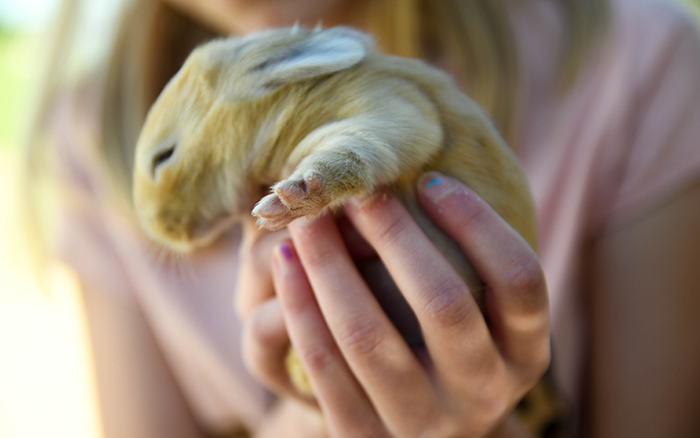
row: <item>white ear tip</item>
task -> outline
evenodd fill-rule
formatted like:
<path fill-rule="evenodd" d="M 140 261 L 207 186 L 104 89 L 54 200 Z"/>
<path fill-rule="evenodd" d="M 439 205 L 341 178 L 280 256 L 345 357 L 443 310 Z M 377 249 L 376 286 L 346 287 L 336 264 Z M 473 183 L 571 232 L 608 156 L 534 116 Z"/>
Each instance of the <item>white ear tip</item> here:
<path fill-rule="evenodd" d="M 298 33 L 299 31 L 300 24 L 299 20 L 296 20 L 291 30 L 291 34 L 294 35 Z"/>
<path fill-rule="evenodd" d="M 323 29 L 322 20 L 319 20 L 316 25 L 314 29 L 314 33 L 317 33 L 322 31 Z"/>
<path fill-rule="evenodd" d="M 323 30 L 323 34 L 327 37 L 338 38 L 348 40 L 354 40 L 358 44 L 370 49 L 374 48 L 374 40 L 370 35 L 355 28 L 344 26 L 337 26 L 335 27 L 331 27 Z"/>

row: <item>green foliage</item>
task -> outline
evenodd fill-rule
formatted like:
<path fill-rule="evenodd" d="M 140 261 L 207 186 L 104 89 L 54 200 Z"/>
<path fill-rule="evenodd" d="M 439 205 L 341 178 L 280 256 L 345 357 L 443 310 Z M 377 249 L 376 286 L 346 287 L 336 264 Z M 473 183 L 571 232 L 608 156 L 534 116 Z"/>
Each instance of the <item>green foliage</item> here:
<path fill-rule="evenodd" d="M 700 0 L 681 0 L 689 4 L 700 14 Z"/>
<path fill-rule="evenodd" d="M 17 148 L 26 129 L 32 101 L 35 97 L 32 92 L 37 88 L 35 83 L 38 71 L 37 46 L 35 36 L 11 32 L 0 28 L 0 149 Z"/>

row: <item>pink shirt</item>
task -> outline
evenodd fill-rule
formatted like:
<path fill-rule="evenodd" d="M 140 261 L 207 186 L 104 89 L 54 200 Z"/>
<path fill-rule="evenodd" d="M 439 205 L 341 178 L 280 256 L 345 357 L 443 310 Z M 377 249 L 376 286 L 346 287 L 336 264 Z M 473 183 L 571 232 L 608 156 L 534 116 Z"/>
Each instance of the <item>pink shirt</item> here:
<path fill-rule="evenodd" d="M 636 218 L 700 177 L 700 37 L 688 14 L 662 0 L 613 0 L 611 30 L 600 52 L 589 60 L 572 90 L 562 96 L 556 92 L 557 50 L 563 35 L 561 19 L 550 0 L 524 2 L 507 0 L 524 61 L 523 117 L 517 150 L 531 185 L 537 209 L 540 232 L 540 254 L 551 294 L 555 378 L 575 407 L 580 398 L 586 347 L 585 291 L 580 280 L 584 245 L 605 231 Z M 103 182 L 91 151 L 79 148 L 80 136 L 73 132 L 59 143 L 59 154 L 66 178 L 80 196 L 68 207 L 62 254 L 75 268 L 87 286 L 100 284 L 102 293 L 125 294 L 140 305 L 187 400 L 202 424 L 219 429 L 242 423 L 252 428 L 261 419 L 270 397 L 245 371 L 240 354 L 241 325 L 232 306 L 236 278 L 238 230 L 232 230 L 223 244 L 197 255 L 180 273 L 144 248 L 144 237 L 102 200 Z"/>

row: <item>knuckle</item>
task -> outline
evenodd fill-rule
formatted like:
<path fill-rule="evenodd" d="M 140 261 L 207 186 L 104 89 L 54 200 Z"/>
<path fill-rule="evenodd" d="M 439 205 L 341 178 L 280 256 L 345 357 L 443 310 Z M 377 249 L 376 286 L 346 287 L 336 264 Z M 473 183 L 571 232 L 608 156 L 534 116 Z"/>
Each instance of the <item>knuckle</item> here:
<path fill-rule="evenodd" d="M 538 349 L 533 353 L 526 377 L 526 383 L 531 385 L 539 381 L 549 368 L 551 363 L 551 351 L 548 342 L 545 349 L 545 347 Z"/>
<path fill-rule="evenodd" d="M 521 264 L 520 268 L 516 270 L 511 276 L 509 280 L 509 285 L 514 289 L 519 291 L 528 292 L 538 290 L 543 286 L 545 281 L 543 272 L 537 256 L 533 253 L 531 253 L 525 262 Z"/>
<path fill-rule="evenodd" d="M 281 360 L 284 351 L 280 351 L 277 355 L 280 359 L 279 361 L 275 360 L 271 360 L 273 355 L 258 346 L 247 345 L 243 347 L 242 357 L 244 365 L 249 372 L 263 382 L 269 385 L 272 385 L 283 380 L 285 374 L 282 369 Z"/>
<path fill-rule="evenodd" d="M 474 424 L 469 425 L 476 431 L 482 431 L 489 430 L 503 418 L 513 406 L 513 390 L 512 383 L 509 372 L 504 363 L 500 365 L 494 366 L 490 372 L 482 373 L 480 376 L 479 381 L 469 386 L 469 392 L 474 395 L 462 406 L 462 412 L 469 412 L 469 417 Z"/>
<path fill-rule="evenodd" d="M 472 316 L 475 306 L 470 306 L 470 301 L 468 296 L 469 292 L 466 286 L 463 282 L 452 279 L 446 279 L 439 283 L 426 295 L 429 297 L 424 307 L 426 313 L 433 322 L 443 327 L 451 327 L 459 324 Z"/>
<path fill-rule="evenodd" d="M 479 391 L 475 392 L 475 398 L 471 401 L 471 405 L 465 408 L 471 412 L 470 418 L 473 422 L 472 426 L 475 430 L 482 431 L 491 429 L 496 424 L 507 414 L 512 405 L 512 400 L 508 395 L 512 393 L 505 389 L 502 384 L 493 381 L 489 384 L 480 385 Z"/>
<path fill-rule="evenodd" d="M 511 405 L 510 400 L 500 394 L 497 394 L 486 397 L 481 400 L 480 413 L 479 417 L 482 419 L 481 429 L 490 429 L 502 419 L 507 413 Z"/>
<path fill-rule="evenodd" d="M 284 330 L 282 326 L 277 327 L 276 325 L 270 323 L 268 315 L 265 314 L 262 306 L 259 306 L 253 310 L 248 321 L 245 333 L 248 338 L 257 345 L 262 347 L 273 346 L 280 344 L 282 340 L 286 337 L 283 331 Z"/>
<path fill-rule="evenodd" d="M 482 436 L 500 422 L 511 410 L 514 404 L 512 390 L 502 374 L 498 376 L 481 376 L 478 383 L 460 388 L 451 388 L 447 391 L 457 391 L 451 394 L 454 402 L 442 406 L 436 414 L 416 428 L 419 432 L 413 435 L 423 438 L 445 437 Z M 471 395 L 464 397 L 465 389 Z"/>
<path fill-rule="evenodd" d="M 551 356 L 552 358 L 551 348 L 549 342 L 546 342 L 541 350 L 541 354 L 536 358 L 535 363 L 535 368 L 540 375 L 542 375 L 550 368 L 551 364 Z"/>
<path fill-rule="evenodd" d="M 327 373 L 335 360 L 334 354 L 322 345 L 309 345 L 302 350 L 297 347 L 297 353 L 304 364 L 308 369 L 308 373 L 315 375 L 323 375 Z"/>
<path fill-rule="evenodd" d="M 528 255 L 528 259 L 517 268 L 513 270 L 512 274 L 507 278 L 505 285 L 509 291 L 516 296 L 520 297 L 524 304 L 528 304 L 528 308 L 537 309 L 546 304 L 547 294 L 542 292 L 545 288 L 545 276 L 537 256 L 533 253 Z"/>
<path fill-rule="evenodd" d="M 269 345 L 272 340 L 272 337 L 270 332 L 264 323 L 263 319 L 255 309 L 250 316 L 246 331 L 247 337 L 257 346 L 262 346 Z"/>
<path fill-rule="evenodd" d="M 338 341 L 341 347 L 345 350 L 356 356 L 370 356 L 376 352 L 384 340 L 384 336 L 379 326 L 379 324 L 364 320 L 352 322 L 341 330 L 338 337 Z"/>
<path fill-rule="evenodd" d="M 246 368 L 250 374 L 266 386 L 271 387 L 283 387 L 287 377 L 287 371 L 280 365 L 274 364 L 267 360 L 263 360 L 259 357 L 252 359 L 248 359 L 244 361 Z"/>
<path fill-rule="evenodd" d="M 250 318 L 253 312 L 261 302 L 274 295 L 274 290 L 268 276 L 260 274 L 269 272 L 262 269 L 257 270 L 252 269 L 249 262 L 244 262 L 239 269 L 234 305 L 237 313 L 243 321 Z M 247 258 L 243 257 L 244 261 Z"/>
<path fill-rule="evenodd" d="M 377 243 L 381 246 L 387 246 L 399 241 L 407 229 L 408 223 L 405 217 L 400 215 L 392 215 L 391 217 L 383 218 L 381 229 L 377 232 L 376 239 Z"/>
<path fill-rule="evenodd" d="M 327 245 L 319 245 L 313 241 L 301 243 L 299 246 L 299 251 L 304 253 L 304 264 L 311 268 L 323 269 L 324 267 L 333 265 L 336 261 L 339 254 L 335 251 L 335 247 Z"/>

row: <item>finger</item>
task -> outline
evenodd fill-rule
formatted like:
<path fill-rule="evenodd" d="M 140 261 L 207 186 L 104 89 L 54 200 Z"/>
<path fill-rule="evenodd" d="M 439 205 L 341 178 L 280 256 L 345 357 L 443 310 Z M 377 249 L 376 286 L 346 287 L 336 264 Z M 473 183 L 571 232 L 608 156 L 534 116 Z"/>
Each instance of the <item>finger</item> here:
<path fill-rule="evenodd" d="M 399 419 L 407 417 L 415 419 L 426 413 L 420 411 L 423 407 L 432 405 L 434 395 L 432 385 L 425 371 L 397 330 L 383 311 L 355 267 L 346 251 L 341 237 L 332 217 L 326 216 L 309 223 L 298 221 L 289 225 L 291 235 L 312 285 L 318 302 L 330 329 L 347 362 L 367 393 L 382 418 L 389 424 L 397 424 Z"/>
<path fill-rule="evenodd" d="M 428 350 L 433 358 L 436 371 L 447 381 L 464 381 L 464 375 L 473 375 L 485 369 L 492 369 L 499 356 L 481 312 L 463 279 L 427 237 L 406 210 L 392 194 L 381 194 L 349 202 L 345 210 L 351 221 L 364 237 L 375 249 L 418 318 Z"/>
<path fill-rule="evenodd" d="M 336 220 L 337 225 L 345 246 L 352 260 L 356 262 L 374 259 L 377 257 L 376 251 L 364 239 L 352 225 L 346 217 L 341 217 Z"/>
<path fill-rule="evenodd" d="M 242 239 L 239 249 L 239 262 L 235 301 L 236 310 L 243 321 L 247 319 L 252 311 L 262 303 L 274 297 L 275 293 L 273 286 L 271 272 L 272 251 L 283 239 L 288 238 L 288 232 L 284 230 L 273 232 L 258 229 L 252 218 L 243 222 Z"/>
<path fill-rule="evenodd" d="M 274 392 L 292 395 L 298 398 L 303 398 L 292 385 L 284 362 L 290 343 L 288 334 L 285 326 L 279 301 L 277 298 L 273 298 L 257 306 L 250 314 L 249 318 L 244 326 L 242 337 L 242 348 L 244 362 L 250 373 Z"/>
<path fill-rule="evenodd" d="M 333 436 L 364 436 L 369 429 L 378 435 L 383 429 L 381 423 L 363 390 L 352 374 L 341 354 L 324 320 L 302 266 L 291 243 L 282 243 L 274 253 L 273 278 L 283 311 L 284 318 L 292 344 L 304 369 Z"/>
<path fill-rule="evenodd" d="M 485 295 L 486 309 L 493 334 L 503 354 L 515 363 L 549 362 L 549 328 L 548 297 L 543 273 L 536 253 L 518 233 L 509 225 L 481 198 L 465 186 L 454 179 L 435 173 L 428 173 L 418 181 L 418 198 L 423 209 L 434 222 L 457 242 L 482 278 L 490 288 Z"/>

